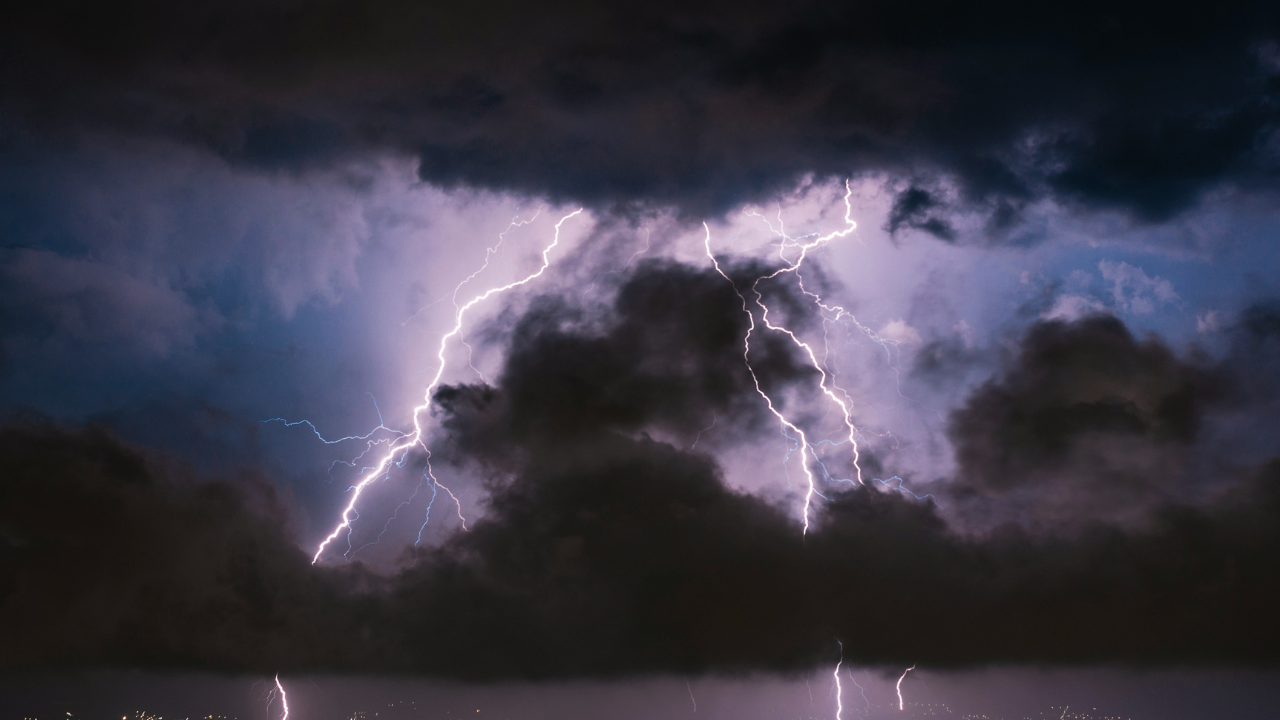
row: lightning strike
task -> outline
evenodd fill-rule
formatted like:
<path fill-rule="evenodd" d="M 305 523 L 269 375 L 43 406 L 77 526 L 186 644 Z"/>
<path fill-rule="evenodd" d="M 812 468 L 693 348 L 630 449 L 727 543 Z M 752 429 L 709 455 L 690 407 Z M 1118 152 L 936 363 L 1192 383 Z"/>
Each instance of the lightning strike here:
<path fill-rule="evenodd" d="M 835 681 L 837 707 L 835 720 L 842 720 L 843 705 L 842 702 L 842 688 L 839 673 L 843 660 L 843 647 L 842 642 L 837 641 L 840 647 L 840 657 L 833 673 L 833 677 Z"/>
<path fill-rule="evenodd" d="M 809 252 L 835 239 L 847 236 L 857 228 L 851 217 L 852 211 L 850 199 L 852 192 L 850 184 L 846 181 L 844 228 L 816 237 L 807 242 L 794 241 L 788 238 L 781 228 L 775 232 L 782 233 L 783 241 L 778 254 L 786 265 L 773 272 L 756 278 L 751 286 L 755 306 L 761 310 L 761 320 L 766 329 L 786 335 L 795 346 L 802 350 L 811 365 L 819 374 L 819 390 L 840 409 L 847 432 L 846 442 L 850 445 L 857 482 L 864 485 L 857 441 L 858 431 L 852 416 L 852 403 L 845 392 L 835 385 L 811 346 L 786 327 L 772 323 L 759 283 L 790 273 L 799 277 L 799 271 Z M 758 394 L 764 399 L 769 410 L 781 423 L 784 435 L 793 432 L 799 439 L 798 445 L 807 484 L 803 512 L 803 534 L 807 535 L 810 523 L 810 510 L 816 490 L 816 483 L 810 460 L 812 448 L 805 433 L 776 407 L 774 401 L 763 389 L 750 361 L 751 337 L 756 328 L 755 315 L 748 305 L 747 299 L 721 267 L 711 250 L 709 225 L 703 223 L 706 234 L 704 244 L 706 254 L 719 274 L 731 283 L 750 322 L 744 341 L 744 359 Z M 825 310 L 843 312 L 843 308 L 825 305 L 817 294 L 804 290 L 802 285 L 801 290 Z M 790 261 L 786 255 L 787 248 L 799 248 L 799 256 Z"/>
<path fill-rule="evenodd" d="M 486 252 L 485 265 L 456 286 L 453 297 L 455 309 L 454 324 L 451 330 L 442 336 L 437 356 L 438 363 L 435 375 L 426 389 L 424 401 L 412 410 L 413 430 L 393 443 L 374 467 L 368 469 L 363 478 L 352 487 L 350 500 L 342 512 L 339 524 L 319 545 L 313 557 L 312 564 L 316 563 L 330 543 L 346 531 L 350 534 L 351 524 L 358 516 L 356 507 L 363 492 L 370 484 L 388 472 L 398 456 L 402 459 L 415 446 L 420 446 L 427 455 L 426 472 L 433 484 L 444 490 L 457 502 L 457 497 L 434 476 L 430 463 L 430 452 L 424 441 L 425 430 L 422 421 L 422 415 L 431 408 L 433 394 L 438 387 L 446 369 L 445 355 L 451 339 L 462 336 L 462 329 L 467 311 L 491 297 L 525 285 L 540 277 L 550 265 L 549 254 L 558 246 L 563 223 L 583 213 L 583 208 L 579 209 L 561 218 L 556 224 L 552 242 L 541 251 L 542 263 L 536 271 L 519 280 L 487 290 L 461 305 L 456 304 L 458 293 L 487 266 L 497 245 Z M 458 502 L 458 513 L 465 529 L 465 522 Z"/>
<path fill-rule="evenodd" d="M 283 714 L 279 720 L 288 720 L 289 712 L 287 699 L 287 695 L 281 683 L 277 674 L 275 677 L 275 682 L 276 690 L 278 691 L 282 705 Z"/>
<path fill-rule="evenodd" d="M 899 710 L 903 711 L 905 707 L 901 689 L 901 685 L 908 673 L 915 669 L 916 665 L 913 665 L 904 671 L 896 683 L 896 689 L 899 702 Z"/>

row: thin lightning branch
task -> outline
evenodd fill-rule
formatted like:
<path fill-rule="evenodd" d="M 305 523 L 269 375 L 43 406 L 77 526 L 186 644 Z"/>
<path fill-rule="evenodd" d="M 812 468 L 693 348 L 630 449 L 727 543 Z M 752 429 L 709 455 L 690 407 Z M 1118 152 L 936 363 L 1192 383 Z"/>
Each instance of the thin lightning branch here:
<path fill-rule="evenodd" d="M 475 367 L 473 360 L 473 349 L 471 345 L 467 343 L 464 337 L 459 336 L 459 342 L 467 348 L 467 355 L 468 365 L 476 374 L 483 383 L 488 384 L 488 380 L 484 375 L 482 371 Z"/>
<path fill-rule="evenodd" d="M 858 683 L 851 670 L 845 670 L 849 678 L 854 685 L 859 689 L 864 701 L 864 716 L 869 714 L 870 705 L 869 700 L 867 697 L 865 688 Z"/>
<path fill-rule="evenodd" d="M 301 425 L 307 425 L 322 443 L 332 445 L 351 440 L 367 440 L 380 430 L 385 430 L 401 438 L 405 437 L 407 433 L 386 427 L 376 400 L 371 393 L 364 393 L 370 396 L 379 418 L 379 425 L 365 435 L 357 435 L 347 436 L 331 440 L 325 438 L 319 431 L 313 423 L 308 420 L 290 421 L 280 417 L 258 421 L 261 423 L 280 422 L 286 427 L 293 427 Z"/>
<path fill-rule="evenodd" d="M 591 283 L 583 290 L 581 297 L 585 302 L 587 297 L 595 288 L 600 278 L 611 275 L 618 275 L 622 274 L 628 270 L 631 263 L 638 257 L 648 252 L 651 248 L 650 233 L 649 229 L 645 228 L 645 243 L 643 247 L 632 254 L 621 268 L 596 274 L 592 279 Z"/>
<path fill-rule="evenodd" d="M 435 485 L 446 492 L 454 502 L 457 510 L 457 515 L 459 518 L 463 529 L 467 530 L 466 522 L 466 518 L 462 516 L 460 502 L 451 489 L 441 483 L 432 474 L 431 478 Z M 430 465 L 428 460 L 428 473 L 430 476 Z"/>
<path fill-rule="evenodd" d="M 922 495 L 917 494 L 904 486 L 902 478 L 898 476 L 894 476 L 886 480 L 875 477 L 874 481 L 889 489 L 896 490 L 903 493 L 908 494 L 918 500 L 931 500 L 938 508 L 943 508 L 937 501 L 936 497 L 929 493 Z M 894 479 L 898 481 L 896 485 L 891 484 Z"/>
<path fill-rule="evenodd" d="M 646 227 L 645 230 L 646 238 L 644 247 L 632 254 L 624 265 L 623 267 L 623 271 L 629 268 L 630 264 L 639 256 L 649 251 L 651 246 L 650 237 L 650 230 Z"/>
<path fill-rule="evenodd" d="M 703 433 L 708 431 L 715 427 L 718 419 L 717 415 L 714 410 L 712 412 L 713 416 L 712 423 L 708 426 L 700 430 L 690 448 L 691 450 L 695 448 Z"/>
<path fill-rule="evenodd" d="M 403 328 L 405 326 L 410 322 L 414 320 L 418 315 L 445 300 L 450 295 L 446 294 L 420 308 L 412 315 L 404 321 L 400 323 Z"/>
<path fill-rule="evenodd" d="M 499 234 L 498 242 L 493 246 L 486 249 L 485 261 L 480 268 L 465 279 L 456 287 L 452 295 L 456 307 L 457 292 L 464 286 L 487 268 L 491 259 L 500 249 L 507 235 L 512 229 L 529 224 L 536 220 L 545 206 L 539 205 L 533 216 L 526 220 L 520 220 L 518 213 L 505 230 Z M 401 324 L 403 326 L 414 319 L 420 313 L 444 300 L 449 295 L 445 295 L 421 308 Z"/>
<path fill-rule="evenodd" d="M 505 230 L 499 234 L 497 243 L 491 247 L 486 249 L 485 259 L 481 267 L 466 278 L 456 287 L 452 295 L 452 300 L 456 311 L 457 307 L 457 296 L 463 287 L 489 267 L 492 257 L 498 253 L 504 243 L 506 235 L 513 229 L 527 225 L 536 220 L 545 206 L 539 206 L 531 218 L 520 220 L 518 215 L 514 218 Z M 486 379 L 481 371 L 473 365 L 473 351 L 471 345 L 467 343 L 465 338 L 459 330 L 459 342 L 467 348 L 468 366 L 480 377 L 481 381 L 487 383 Z"/>
<path fill-rule="evenodd" d="M 419 481 L 410 497 L 398 505 L 392 515 L 386 522 L 383 529 L 374 541 L 367 543 L 358 548 L 343 556 L 348 558 L 352 557 L 368 546 L 378 544 L 392 524 L 397 518 L 400 510 L 410 505 L 419 493 L 423 484 L 426 480 L 426 474 L 424 470 L 423 477 Z M 434 501 L 435 493 L 435 486 L 433 483 L 432 488 L 433 495 L 431 504 L 430 502 L 427 509 L 427 518 L 429 521 L 429 516 L 431 505 Z M 421 529 L 419 532 L 419 540 L 420 542 Z"/>
<path fill-rule="evenodd" d="M 442 337 L 437 355 L 438 364 L 435 375 L 426 389 L 423 402 L 412 410 L 414 430 L 392 445 L 377 464 L 353 487 L 351 497 L 341 516 L 341 520 L 331 533 L 319 544 L 311 564 L 316 563 L 328 545 L 345 531 L 350 532 L 351 524 L 357 515 L 356 506 L 364 490 L 376 479 L 386 473 L 397 457 L 403 458 L 415 446 L 420 446 L 427 454 L 427 474 L 433 482 L 450 494 L 456 502 L 457 498 L 435 478 L 430 465 L 430 452 L 423 441 L 424 431 L 422 415 L 431 408 L 433 395 L 440 383 L 446 368 L 445 354 L 450 340 L 461 335 L 465 316 L 468 310 L 491 297 L 527 284 L 542 276 L 550 264 L 549 253 L 558 246 L 563 223 L 584 212 L 581 208 L 561 218 L 556 224 L 553 240 L 541 253 L 542 263 L 536 271 L 520 280 L 490 289 L 459 306 L 456 301 L 458 290 L 475 277 L 476 272 L 461 282 L 454 293 L 455 315 L 453 328 Z M 486 266 L 490 256 L 487 252 Z"/>
<path fill-rule="evenodd" d="M 432 482 L 432 497 L 428 504 L 425 514 L 424 522 L 420 528 L 414 544 L 415 548 L 420 544 L 423 532 L 429 523 L 430 513 L 437 495 L 436 483 Z M 427 475 L 424 467 L 423 476 L 425 480 Z"/>
<path fill-rule="evenodd" d="M 759 288 L 761 282 L 774 279 L 786 273 L 797 274 L 809 252 L 837 238 L 846 236 L 856 230 L 856 223 L 852 220 L 851 187 L 846 180 L 845 206 L 845 228 L 814 238 L 807 242 L 792 242 L 779 227 L 784 239 L 778 255 L 788 264 L 772 273 L 756 278 L 751 287 L 755 305 L 761 309 L 761 321 L 767 329 L 787 335 L 794 345 L 800 348 L 820 375 L 819 389 L 841 409 L 858 482 L 863 483 L 857 439 L 858 431 L 852 420 L 852 406 L 843 390 L 837 395 L 834 385 L 812 347 L 784 326 L 774 324 L 769 317 L 769 309 Z M 744 340 L 744 358 L 757 391 L 766 402 L 768 409 L 782 423 L 784 435 L 789 431 L 798 436 L 801 461 L 807 483 L 803 513 L 803 534 L 807 534 L 810 525 L 809 514 L 816 488 L 816 482 L 810 464 L 810 445 L 804 432 L 778 409 L 771 398 L 762 388 L 749 357 L 751 336 L 756 327 L 754 314 L 748 306 L 746 298 L 720 266 L 711 250 L 709 225 L 703 223 L 706 234 L 704 245 L 706 253 L 718 273 L 732 284 L 749 319 L 749 327 Z M 801 254 L 793 261 L 787 260 L 785 253 L 787 248 L 798 248 Z M 820 298 L 815 294 L 804 291 L 823 307 Z"/>
<path fill-rule="evenodd" d="M 696 715 L 697 711 L 696 699 L 692 692 L 691 686 L 688 680 L 686 680 L 686 686 L 693 705 L 693 711 Z"/>
<path fill-rule="evenodd" d="M 901 689 L 901 685 L 908 673 L 915 669 L 916 665 L 914 665 L 907 669 L 906 669 L 895 685 L 899 702 L 899 710 L 904 711 L 904 702 Z"/>

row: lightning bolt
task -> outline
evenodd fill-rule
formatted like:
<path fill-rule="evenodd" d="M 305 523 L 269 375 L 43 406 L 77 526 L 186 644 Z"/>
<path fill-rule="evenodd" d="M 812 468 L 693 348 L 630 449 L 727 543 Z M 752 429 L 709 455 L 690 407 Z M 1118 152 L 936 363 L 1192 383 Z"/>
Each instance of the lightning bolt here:
<path fill-rule="evenodd" d="M 847 432 L 846 440 L 849 444 L 858 484 L 864 484 L 857 441 L 858 431 L 852 419 L 852 404 L 845 392 L 835 385 L 810 345 L 785 326 L 773 323 L 759 287 L 761 282 L 775 279 L 786 274 L 799 274 L 800 269 L 809 252 L 835 239 L 849 235 L 858 227 L 851 217 L 852 209 L 850 200 L 852 193 L 851 185 L 846 181 L 844 228 L 816 237 L 807 242 L 792 241 L 783 234 L 783 242 L 778 255 L 786 264 L 774 272 L 756 278 L 751 286 L 755 306 L 761 310 L 761 322 L 767 330 L 784 334 L 808 359 L 810 364 L 819 374 L 819 390 L 840 409 Z M 750 360 L 751 338 L 756 329 L 755 313 L 749 307 L 747 298 L 721 267 L 711 249 L 711 233 L 708 225 L 704 223 L 705 235 L 704 248 L 716 271 L 730 283 L 741 302 L 743 311 L 748 316 L 749 326 L 744 341 L 744 359 L 758 394 L 764 399 L 769 410 L 781 423 L 784 435 L 793 432 L 799 439 L 798 444 L 807 484 L 803 512 L 803 534 L 807 535 L 810 523 L 809 515 L 816 489 L 816 481 L 811 465 L 812 448 L 804 431 L 782 413 L 762 387 Z M 822 308 L 843 312 L 842 308 L 823 304 L 820 297 L 802 287 L 802 291 Z M 788 248 L 799 248 L 799 255 L 793 260 L 788 260 L 785 253 Z"/>
<path fill-rule="evenodd" d="M 282 704 L 283 714 L 279 720 L 288 720 L 289 712 L 287 698 L 287 694 L 284 689 L 277 674 L 275 677 L 275 687 L 268 699 L 268 712 L 271 704 L 274 702 L 275 694 L 278 692 Z"/>
<path fill-rule="evenodd" d="M 484 265 L 465 279 L 455 288 L 453 296 L 455 311 L 453 328 L 441 338 L 437 359 L 437 370 L 426 390 L 423 402 L 412 410 L 413 431 L 393 442 L 375 466 L 367 469 L 363 476 L 351 489 L 351 498 L 341 514 L 340 522 L 319 545 L 313 557 L 312 564 L 317 562 L 329 544 L 345 531 L 350 532 L 351 524 L 358 515 L 356 507 L 363 492 L 372 482 L 388 473 L 392 464 L 399 465 L 410 450 L 417 445 L 427 454 L 426 472 L 433 485 L 442 489 L 458 504 L 458 514 L 465 530 L 465 522 L 456 496 L 434 476 L 430 462 L 430 452 L 424 441 L 425 431 L 421 416 L 431 408 L 434 394 L 442 379 L 446 368 L 445 355 L 450 341 L 456 337 L 461 338 L 466 312 L 489 298 L 527 284 L 542 276 L 550 264 L 549 254 L 558 246 L 562 227 L 566 221 L 582 213 L 582 208 L 560 218 L 556 224 L 552 242 L 541 251 L 542 263 L 536 271 L 519 280 L 487 290 L 459 306 L 457 300 L 459 292 L 487 266 L 498 245 L 487 250 Z"/>
<path fill-rule="evenodd" d="M 836 720 L 842 720 L 842 713 L 843 709 L 842 700 L 842 688 L 839 673 L 843 660 L 843 643 L 837 640 L 840 650 L 840 657 L 833 673 L 836 689 L 836 697 L 837 703 Z"/>
<path fill-rule="evenodd" d="M 915 669 L 916 665 L 913 665 L 905 670 L 896 683 L 896 689 L 899 702 L 899 710 L 904 711 L 904 702 L 901 689 L 901 685 L 908 673 Z"/>

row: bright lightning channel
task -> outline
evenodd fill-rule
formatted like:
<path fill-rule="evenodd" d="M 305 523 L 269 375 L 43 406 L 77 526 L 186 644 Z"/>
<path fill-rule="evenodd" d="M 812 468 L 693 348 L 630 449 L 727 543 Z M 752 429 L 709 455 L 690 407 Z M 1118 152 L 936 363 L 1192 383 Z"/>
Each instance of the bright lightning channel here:
<path fill-rule="evenodd" d="M 488 298 L 527 284 L 541 276 L 550 265 L 549 253 L 558 246 L 562 226 L 568 220 L 582 213 L 583 209 L 579 209 L 563 217 L 556 223 L 553 240 L 541 253 L 542 263 L 536 271 L 520 280 L 487 290 L 461 306 L 457 305 L 457 293 L 480 272 L 478 270 L 455 287 L 454 296 L 455 315 L 453 328 L 442 337 L 437 355 L 438 364 L 435 375 L 426 389 L 424 401 L 413 409 L 414 430 L 391 445 L 376 465 L 368 470 L 364 476 L 352 489 L 351 497 L 341 516 L 341 521 L 319 545 L 311 563 L 317 562 L 328 545 L 345 531 L 350 532 L 351 524 L 358 515 L 356 507 L 362 493 L 372 482 L 387 473 L 397 457 L 402 457 L 415 446 L 420 446 L 427 454 L 426 472 L 431 481 L 451 496 L 457 502 L 456 496 L 435 478 L 430 466 L 430 452 L 423 440 L 425 433 L 421 418 L 431 407 L 434 393 L 441 381 L 446 368 L 445 354 L 450 340 L 461 335 L 466 312 Z M 490 249 L 481 270 L 486 268 L 494 250 Z"/>
<path fill-rule="evenodd" d="M 279 720 L 288 720 L 289 712 L 287 698 L 287 694 L 284 689 L 277 674 L 275 677 L 275 689 L 279 694 L 282 705 L 283 714 Z"/>
<path fill-rule="evenodd" d="M 899 710 L 903 711 L 905 706 L 901 689 L 901 685 L 908 673 L 915 669 L 916 665 L 913 665 L 905 670 L 896 683 L 896 689 L 899 702 Z"/>
<path fill-rule="evenodd" d="M 843 660 L 843 647 L 842 642 L 837 641 L 840 647 L 840 657 L 833 673 L 836 689 L 837 710 L 835 720 L 842 720 L 842 713 L 843 709 L 842 700 L 842 688 L 839 673 Z"/>
<path fill-rule="evenodd" d="M 769 309 L 759 288 L 760 283 L 789 273 L 797 275 L 809 252 L 837 238 L 846 237 L 858 227 L 851 217 L 852 209 L 850 200 L 852 193 L 851 185 L 846 181 L 844 228 L 818 237 L 808 242 L 789 241 L 784 234 L 779 255 L 787 265 L 773 272 L 756 278 L 751 287 L 755 305 L 762 310 L 761 321 L 768 330 L 785 334 L 807 357 L 811 365 L 819 374 L 819 389 L 841 409 L 858 483 L 864 485 L 857 442 L 858 431 L 852 420 L 852 405 L 844 391 L 837 387 L 819 361 L 812 347 L 783 325 L 776 325 L 769 319 Z M 755 318 L 746 298 L 720 266 L 710 247 L 711 237 L 709 226 L 704 223 L 706 233 L 704 244 L 706 254 L 719 274 L 731 283 L 749 320 L 749 326 L 744 341 L 744 359 L 758 394 L 764 399 L 769 410 L 779 421 L 785 434 L 788 430 L 798 436 L 801 461 L 807 483 L 803 513 L 803 534 L 807 534 L 810 523 L 810 510 L 816 490 L 815 478 L 810 465 L 810 445 L 804 432 L 775 406 L 773 400 L 763 389 L 749 358 L 751 337 L 756 328 Z M 818 295 L 802 288 L 805 295 L 814 298 L 819 306 L 827 310 L 844 310 L 835 306 L 825 306 Z M 784 253 L 789 248 L 798 248 L 800 252 L 794 261 L 787 259 Z"/>

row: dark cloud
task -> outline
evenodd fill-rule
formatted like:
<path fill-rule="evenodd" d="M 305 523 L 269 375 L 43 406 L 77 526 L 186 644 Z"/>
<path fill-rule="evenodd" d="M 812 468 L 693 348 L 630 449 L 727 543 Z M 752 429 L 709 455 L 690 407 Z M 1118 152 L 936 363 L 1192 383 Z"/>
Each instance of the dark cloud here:
<path fill-rule="evenodd" d="M 1177 485 L 1189 464 L 1186 455 L 1195 441 L 1206 404 L 1214 400 L 1221 383 L 1215 371 L 1183 361 L 1155 338 L 1138 341 L 1117 318 L 1097 316 L 1074 323 L 1048 322 L 1033 325 L 1024 338 L 1018 356 L 1002 375 L 978 388 L 950 418 L 949 433 L 960 468 L 960 492 L 1005 496 L 1024 492 L 1040 506 L 1035 517 L 1047 519 L 1065 512 L 1071 518 L 1082 518 L 1080 503 L 1099 503 L 1090 515 L 1112 516 L 1141 509 L 1144 499 L 1159 498 L 1152 485 L 1167 490 Z"/>
<path fill-rule="evenodd" d="M 604 334 L 594 335 L 583 331 L 595 322 L 556 298 L 542 298 L 514 326 L 498 390 L 487 385 L 444 387 L 437 395 L 452 440 L 463 454 L 485 457 L 512 443 L 525 450 L 535 447 L 556 448 L 607 432 L 633 433 L 662 430 L 692 439 L 716 412 L 729 423 L 744 422 L 753 430 L 763 417 L 751 375 L 743 361 L 743 339 L 749 325 L 739 295 L 719 274 L 666 261 L 645 261 L 618 290 Z M 763 388 L 776 390 L 807 380 L 815 384 L 818 374 L 791 352 L 789 341 L 775 333 L 758 336 L 752 347 L 752 364 Z M 784 287 L 770 286 L 765 297 L 793 310 L 799 303 Z M 735 271 L 741 291 L 748 292 L 750 278 L 762 274 L 752 265 Z"/>
<path fill-rule="evenodd" d="M 1073 534 L 1040 534 L 1012 524 L 984 534 L 960 534 L 930 502 L 872 488 L 828 489 L 806 536 L 790 508 L 729 487 L 714 456 L 687 443 L 711 407 L 749 437 L 765 418 L 740 358 L 745 318 L 730 285 L 713 272 L 655 261 L 639 267 L 604 313 L 549 299 L 534 303 L 517 324 L 502 372 L 493 384 L 445 386 L 438 395 L 446 436 L 434 441 L 438 466 L 465 466 L 487 479 L 487 513 L 437 546 L 411 551 L 395 576 L 373 576 L 357 564 L 314 568 L 290 536 L 286 503 L 250 473 L 229 481 L 200 481 L 172 462 L 125 447 L 102 431 L 13 422 L 0 431 L 0 613 L 25 620 L 0 630 L 0 667 L 109 664 L 266 671 L 387 671 L 486 679 L 803 668 L 834 659 L 839 638 L 848 662 L 956 666 L 995 663 L 1273 663 L 1280 634 L 1273 610 L 1280 584 L 1280 466 L 1273 462 L 1237 471 L 1237 483 L 1211 501 L 1192 504 L 1164 499 L 1163 488 L 1146 487 L 1151 515 L 1144 524 L 1112 524 L 1092 518 Z M 1144 444 L 1168 453 L 1196 440 L 1203 398 L 1218 397 L 1203 373 L 1153 340 L 1137 340 L 1114 320 L 1095 318 L 1073 325 L 1045 324 L 1030 331 L 1015 367 L 978 391 L 956 418 L 963 480 L 986 491 L 1000 490 L 1073 453 L 1081 437 Z M 811 382 L 782 346 L 761 351 L 762 378 L 778 387 Z M 979 444 L 986 432 L 1008 436 L 1009 449 Z M 1264 328 L 1271 322 L 1265 314 L 1247 315 L 1244 326 Z"/>
<path fill-rule="evenodd" d="M 431 11 L 403 2 L 231 3 L 195 7 L 136 0 L 106 8 L 71 2 L 27 5 L 11 15 L 3 33 L 3 144 L 9 151 L 74 142 L 81 132 L 166 138 L 201 146 L 241 165 L 298 170 L 385 151 L 418 157 L 422 179 L 572 198 L 603 207 L 643 202 L 671 204 L 696 217 L 770 195 L 809 172 L 821 176 L 884 172 L 901 178 L 934 177 L 955 186 L 961 206 L 984 213 L 993 233 L 1010 228 L 1026 204 L 1047 196 L 1076 207 L 1120 210 L 1145 221 L 1167 220 L 1216 187 L 1272 188 L 1276 172 L 1276 15 L 1267 3 L 1227 2 L 1189 11 L 1149 2 L 1059 4 L 882 2 L 854 6 L 819 1 L 785 4 L 550 3 L 481 2 Z M 891 225 L 920 228 L 945 238 L 952 232 L 943 214 L 923 215 L 921 190 L 913 185 L 899 196 Z"/>
<path fill-rule="evenodd" d="M 884 228 L 889 232 L 895 234 L 904 229 L 911 228 L 925 232 L 942 240 L 953 241 L 956 236 L 955 230 L 946 219 L 935 214 L 941 204 L 934 194 L 923 188 L 912 186 L 896 195 Z"/>
<path fill-rule="evenodd" d="M 100 428 L 70 431 L 40 424 L 8 424 L 0 435 L 0 446 L 7 460 L 0 483 L 0 588 L 0 605 L 25 621 L 7 624 L 0 636 L 0 665 L 8 668 L 76 664 L 243 668 L 250 660 L 280 663 L 311 655 L 321 665 L 338 658 L 352 636 L 351 604 L 338 602 L 345 585 L 308 569 L 307 560 L 287 532 L 287 513 L 270 484 L 248 475 L 233 482 L 199 482 L 179 466 L 126 447 Z"/>
<path fill-rule="evenodd" d="M 993 523 L 1010 519 L 1012 513 L 1021 521 L 1048 525 L 1089 523 L 1097 520 L 1138 521 L 1174 498 L 1185 501 L 1213 496 L 1232 484 L 1241 468 L 1274 454 L 1266 431 L 1276 420 L 1280 390 L 1275 383 L 1276 329 L 1274 303 L 1262 303 L 1247 308 L 1229 332 L 1225 354 L 1216 360 L 1195 345 L 1181 356 L 1154 335 L 1139 339 L 1115 316 L 1097 315 L 1073 322 L 1051 321 L 1032 324 L 1001 372 L 978 388 L 950 415 L 947 432 L 956 452 L 958 475 L 947 491 L 970 512 L 987 515 Z M 970 359 L 946 344 L 933 344 L 918 354 L 914 374 L 935 382 L 963 376 Z"/>

